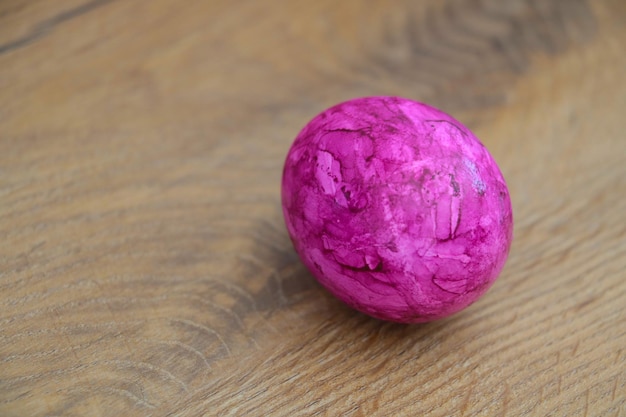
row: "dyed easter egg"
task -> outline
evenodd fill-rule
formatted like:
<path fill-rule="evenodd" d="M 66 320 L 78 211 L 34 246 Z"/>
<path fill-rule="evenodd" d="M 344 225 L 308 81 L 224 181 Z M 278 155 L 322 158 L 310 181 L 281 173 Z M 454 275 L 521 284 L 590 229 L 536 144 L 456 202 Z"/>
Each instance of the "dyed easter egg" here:
<path fill-rule="evenodd" d="M 298 135 L 287 155 L 282 180 L 282 205 L 287 228 L 296 251 L 305 265 L 321 284 L 339 299 L 355 309 L 380 319 L 406 323 L 428 322 L 448 316 L 465 308 L 484 294 L 494 282 L 505 264 L 512 238 L 513 220 L 509 194 L 504 178 L 489 152 L 470 130 L 444 112 L 425 104 L 397 97 L 371 97 L 351 100 L 327 109 L 308 123 Z"/>

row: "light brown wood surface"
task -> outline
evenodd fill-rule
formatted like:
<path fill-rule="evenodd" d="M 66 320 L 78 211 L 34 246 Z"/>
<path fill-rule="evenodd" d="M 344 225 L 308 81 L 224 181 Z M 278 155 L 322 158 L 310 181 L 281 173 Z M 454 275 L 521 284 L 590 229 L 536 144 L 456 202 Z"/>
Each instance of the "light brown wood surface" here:
<path fill-rule="evenodd" d="M 0 416 L 626 416 L 626 4 L 623 0 L 271 1 L 7 0 L 0 1 Z M 408 326 L 378 322 L 344 307 L 316 283 L 296 257 L 283 224 L 279 193 L 283 159 L 298 130 L 319 111 L 344 99 L 368 95 L 398 95 L 432 103 L 469 125 L 491 151 L 508 181 L 514 206 L 515 238 L 507 266 L 493 288 L 473 306 L 450 318 L 429 324 Z"/>

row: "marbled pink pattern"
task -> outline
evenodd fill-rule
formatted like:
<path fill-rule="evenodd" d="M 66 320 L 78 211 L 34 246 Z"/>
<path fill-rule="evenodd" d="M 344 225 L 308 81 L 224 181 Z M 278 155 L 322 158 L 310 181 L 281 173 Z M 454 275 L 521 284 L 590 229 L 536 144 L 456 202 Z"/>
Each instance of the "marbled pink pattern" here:
<path fill-rule="evenodd" d="M 504 266 L 512 238 L 513 219 L 509 193 L 502 174 L 488 151 L 468 129 L 448 115 L 428 105 L 397 97 L 372 97 L 351 100 L 337 105 L 316 116 L 298 135 L 287 156 L 282 181 L 282 202 L 287 228 L 299 256 L 318 281 L 338 298 L 359 311 L 380 319 L 402 322 L 424 322 L 446 317 L 468 306 L 488 290 Z"/>

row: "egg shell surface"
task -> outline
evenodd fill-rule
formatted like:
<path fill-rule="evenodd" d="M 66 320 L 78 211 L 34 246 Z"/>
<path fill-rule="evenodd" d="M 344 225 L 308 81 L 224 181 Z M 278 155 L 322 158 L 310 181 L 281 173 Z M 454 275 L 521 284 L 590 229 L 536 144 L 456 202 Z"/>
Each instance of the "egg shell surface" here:
<path fill-rule="evenodd" d="M 324 111 L 309 122 L 298 135 L 288 153 L 285 163 L 282 182 L 282 206 L 288 233 L 301 260 L 320 283 L 339 299 L 355 309 L 379 319 L 405 323 L 426 322 L 446 317 L 467 307 L 485 293 L 497 278 L 505 263 L 512 240 L 513 221 L 510 197 L 504 178 L 490 153 L 471 131 L 449 115 L 428 105 L 399 97 L 366 97 L 343 102 Z"/>

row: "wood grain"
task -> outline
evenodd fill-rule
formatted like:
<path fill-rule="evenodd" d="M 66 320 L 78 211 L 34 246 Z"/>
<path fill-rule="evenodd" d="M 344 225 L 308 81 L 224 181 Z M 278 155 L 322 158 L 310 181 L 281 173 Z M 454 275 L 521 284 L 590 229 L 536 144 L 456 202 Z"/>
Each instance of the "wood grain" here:
<path fill-rule="evenodd" d="M 303 1 L 265 2 L 258 1 L 10 0 L 0 2 L 0 416 L 283 416 L 306 415 L 381 416 L 626 416 L 626 52 L 626 3 L 620 0 Z M 329 296 L 300 264 L 287 237 L 280 210 L 279 187 L 283 159 L 298 130 L 319 111 L 347 98 L 376 94 L 399 95 L 432 103 L 468 124 L 491 150 L 509 183 L 516 218 L 515 241 L 505 271 L 486 297 L 452 318 L 424 325 L 404 326 L 379 322 L 349 310 Z"/>

